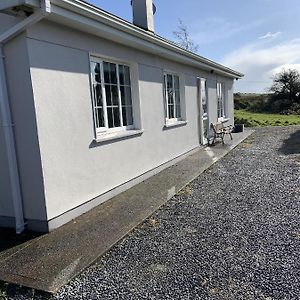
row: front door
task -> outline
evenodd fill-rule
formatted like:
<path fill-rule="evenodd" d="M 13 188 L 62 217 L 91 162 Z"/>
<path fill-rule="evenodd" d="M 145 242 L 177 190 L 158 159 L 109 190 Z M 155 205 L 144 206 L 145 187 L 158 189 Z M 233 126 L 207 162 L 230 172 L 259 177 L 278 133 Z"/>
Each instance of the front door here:
<path fill-rule="evenodd" d="M 208 136 L 209 126 L 208 109 L 208 105 L 207 88 L 206 79 L 202 78 L 199 78 L 198 82 L 199 98 L 200 126 L 199 125 L 200 131 L 200 142 L 203 146 L 204 145 L 208 144 Z"/>

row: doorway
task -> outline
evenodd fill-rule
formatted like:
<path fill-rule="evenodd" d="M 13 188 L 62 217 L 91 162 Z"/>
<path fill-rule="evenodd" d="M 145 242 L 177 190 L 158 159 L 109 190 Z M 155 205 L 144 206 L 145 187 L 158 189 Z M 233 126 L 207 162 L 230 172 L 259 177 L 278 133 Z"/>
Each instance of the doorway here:
<path fill-rule="evenodd" d="M 198 95 L 199 111 L 199 118 L 200 140 L 200 144 L 203 145 L 207 145 L 208 143 L 209 122 L 208 105 L 207 80 L 204 78 L 198 78 L 198 91 L 199 97 Z"/>

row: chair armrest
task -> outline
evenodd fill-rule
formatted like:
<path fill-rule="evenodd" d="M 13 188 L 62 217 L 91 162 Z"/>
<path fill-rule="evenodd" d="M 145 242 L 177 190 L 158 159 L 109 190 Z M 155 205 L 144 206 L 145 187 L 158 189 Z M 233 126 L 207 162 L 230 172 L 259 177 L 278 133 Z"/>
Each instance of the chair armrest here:
<path fill-rule="evenodd" d="M 227 131 L 232 131 L 234 127 L 231 125 L 227 125 L 229 126 L 224 126 L 223 129 Z"/>

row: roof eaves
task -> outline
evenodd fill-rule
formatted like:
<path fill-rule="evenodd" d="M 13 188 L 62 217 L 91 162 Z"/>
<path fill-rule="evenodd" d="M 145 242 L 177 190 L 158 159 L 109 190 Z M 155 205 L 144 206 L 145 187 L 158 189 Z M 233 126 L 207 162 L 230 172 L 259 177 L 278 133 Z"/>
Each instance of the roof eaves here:
<path fill-rule="evenodd" d="M 39 7 L 40 5 L 40 1 L 38 0 L 1 0 L 0 5 L 0 11 L 6 10 L 11 8 L 24 5 L 26 6 L 35 7 Z"/>
<path fill-rule="evenodd" d="M 177 53 L 195 61 L 202 64 L 205 64 L 215 71 L 220 71 L 234 78 L 238 79 L 243 77 L 243 74 L 213 61 L 204 57 L 189 51 L 181 47 L 175 43 L 160 36 L 147 31 L 136 26 L 128 21 L 123 19 L 108 12 L 102 9 L 83 0 L 52 0 L 50 1 L 59 6 L 61 5 L 65 8 L 75 8 L 80 9 L 86 12 L 95 20 L 95 15 L 98 21 L 111 26 L 120 30 L 128 33 L 146 41 L 151 42 L 155 44 Z"/>

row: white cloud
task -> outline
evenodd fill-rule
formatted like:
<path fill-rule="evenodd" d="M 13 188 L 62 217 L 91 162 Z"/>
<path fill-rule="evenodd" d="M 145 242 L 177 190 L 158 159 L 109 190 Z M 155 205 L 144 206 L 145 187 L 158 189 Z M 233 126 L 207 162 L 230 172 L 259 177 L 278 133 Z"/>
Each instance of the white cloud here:
<path fill-rule="evenodd" d="M 192 30 L 192 37 L 195 42 L 200 45 L 206 45 L 221 41 L 229 38 L 238 34 L 255 28 L 260 26 L 264 22 L 261 20 L 255 20 L 250 23 L 245 23 L 241 24 L 234 22 L 218 17 L 212 17 L 207 19 L 201 20 L 201 22 L 197 22 L 191 26 Z"/>
<path fill-rule="evenodd" d="M 270 76 L 274 76 L 273 75 L 278 73 L 282 71 L 284 68 L 284 70 L 295 69 L 299 71 L 300 73 L 300 63 L 297 63 L 293 64 L 285 64 L 275 68 L 269 71 L 270 75 Z"/>
<path fill-rule="evenodd" d="M 300 70 L 300 39 L 295 39 L 293 40 L 281 43 L 275 45 L 273 44 L 259 42 L 247 45 L 231 53 L 224 58 L 222 62 L 225 65 L 242 72 L 245 74 L 245 78 L 236 84 L 236 91 L 249 92 L 264 92 L 272 84 L 272 76 L 284 68 L 286 69 L 293 68 Z"/>
<path fill-rule="evenodd" d="M 283 33 L 279 31 L 277 32 L 273 32 L 275 33 L 269 32 L 268 33 L 264 35 L 259 37 L 258 39 L 274 39 L 278 37 L 278 36 L 282 34 Z"/>

